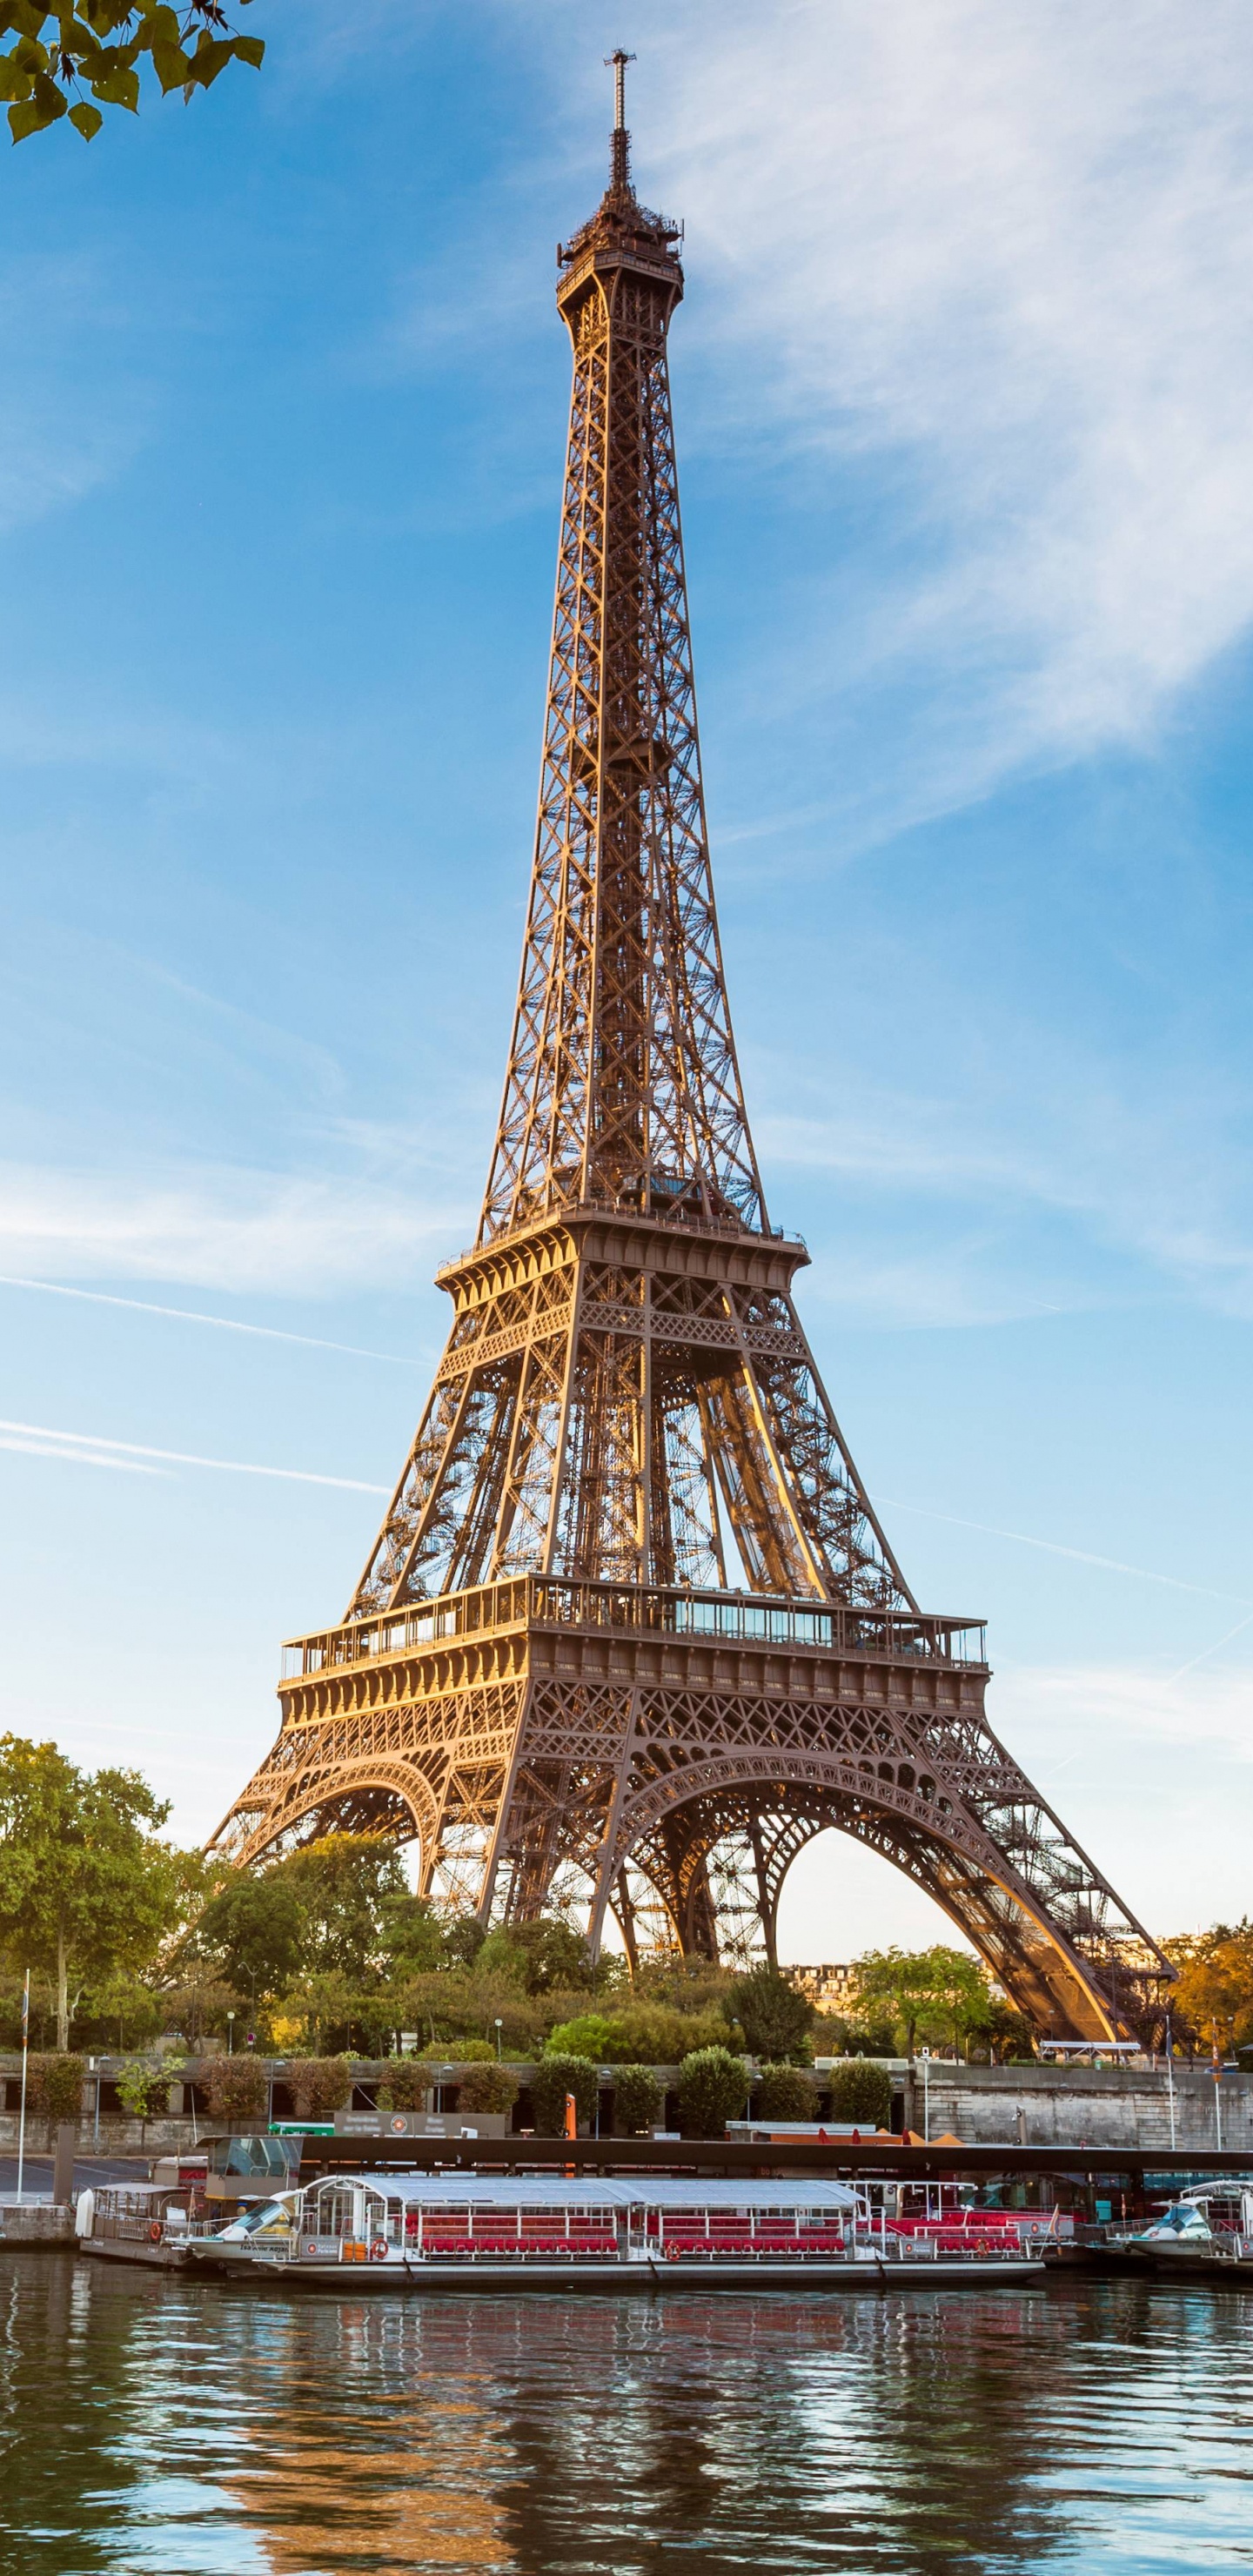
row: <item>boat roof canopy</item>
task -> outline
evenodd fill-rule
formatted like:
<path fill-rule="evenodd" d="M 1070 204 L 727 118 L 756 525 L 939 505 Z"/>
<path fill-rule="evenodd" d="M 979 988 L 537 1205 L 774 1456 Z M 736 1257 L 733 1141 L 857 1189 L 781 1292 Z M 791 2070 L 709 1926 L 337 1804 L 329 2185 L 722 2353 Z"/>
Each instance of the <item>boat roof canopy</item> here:
<path fill-rule="evenodd" d="M 549 2174 L 505 2175 L 366 2171 L 329 2175 L 306 2187 L 311 2191 L 349 2188 L 359 2183 L 384 2197 L 427 2206 L 565 2209 L 656 2207 L 664 2209 L 853 2209 L 857 2203 L 854 2191 L 844 2182 L 823 2178 L 769 2180 L 759 2178 L 593 2177 L 566 2178 Z"/>

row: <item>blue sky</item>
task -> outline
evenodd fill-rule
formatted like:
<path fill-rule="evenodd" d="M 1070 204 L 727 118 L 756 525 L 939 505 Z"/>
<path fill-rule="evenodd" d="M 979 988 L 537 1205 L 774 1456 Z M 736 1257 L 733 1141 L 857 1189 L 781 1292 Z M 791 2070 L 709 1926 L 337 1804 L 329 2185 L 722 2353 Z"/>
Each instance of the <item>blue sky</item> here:
<path fill-rule="evenodd" d="M 1249 1568 L 1250 689 L 1253 684 L 1253 79 L 1244 13 L 1220 0 L 1198 21 L 1158 6 L 839 5 L 513 6 L 254 0 L 267 68 L 109 127 L 89 150 L 63 130 L 8 155 L 0 464 L 4 919 L 0 958 L 0 1568 L 10 1727 L 145 1768 L 188 1836 L 208 1831 L 271 1738 L 278 1640 L 340 1612 L 409 1439 L 444 1328 L 431 1271 L 473 1233 L 503 1069 L 531 841 L 569 359 L 552 300 L 553 252 L 602 187 L 612 45 L 635 48 L 630 105 L 641 193 L 685 219 L 688 292 L 671 343 L 706 771 L 733 1010 L 773 1218 L 806 1233 L 805 1318 L 846 1430 L 920 1597 L 990 1619 L 993 1719 L 1136 1909 L 1162 1932 L 1246 1910 L 1253 1576 Z M 796 1870 L 784 1926 L 793 1956 L 828 1957 L 940 1927 L 903 1881 L 826 1837 Z"/>

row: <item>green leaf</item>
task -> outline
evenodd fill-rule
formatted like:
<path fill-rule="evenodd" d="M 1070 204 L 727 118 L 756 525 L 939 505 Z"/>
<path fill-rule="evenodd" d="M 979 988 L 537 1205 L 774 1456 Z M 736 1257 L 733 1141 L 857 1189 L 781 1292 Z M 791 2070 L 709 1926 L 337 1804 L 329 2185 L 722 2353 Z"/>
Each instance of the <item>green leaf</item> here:
<path fill-rule="evenodd" d="M 121 68 L 92 82 L 93 96 L 107 104 L 119 105 L 137 113 L 139 101 L 139 76 L 132 70 Z"/>
<path fill-rule="evenodd" d="M 34 98 L 11 105 L 8 111 L 8 119 L 14 142 L 24 139 L 31 134 L 47 127 L 55 120 L 40 105 Z"/>
<path fill-rule="evenodd" d="M 103 117 L 100 110 L 85 102 L 79 102 L 69 109 L 69 121 L 86 140 L 92 140 L 103 124 Z"/>
<path fill-rule="evenodd" d="M 154 41 L 152 48 L 152 62 L 163 94 L 187 84 L 190 68 L 189 60 L 176 44 L 172 46 L 164 41 Z"/>
<path fill-rule="evenodd" d="M 212 38 L 204 31 L 200 37 L 190 63 L 187 77 L 189 86 L 201 86 L 207 88 L 219 75 L 231 58 L 234 49 L 231 41 Z"/>
<path fill-rule="evenodd" d="M 248 37 L 236 37 L 233 41 L 233 50 L 237 58 L 256 67 L 260 67 L 266 50 L 265 40 Z"/>

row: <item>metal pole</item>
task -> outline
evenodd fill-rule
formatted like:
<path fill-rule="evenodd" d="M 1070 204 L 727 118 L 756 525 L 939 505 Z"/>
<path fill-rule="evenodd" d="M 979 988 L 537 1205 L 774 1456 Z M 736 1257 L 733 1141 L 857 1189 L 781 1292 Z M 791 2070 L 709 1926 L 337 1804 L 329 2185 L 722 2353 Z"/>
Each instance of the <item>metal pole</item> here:
<path fill-rule="evenodd" d="M 1170 2141 L 1172 2155 L 1176 2149 L 1176 2113 L 1173 2080 L 1173 2049 L 1171 2015 L 1168 2008 L 1166 2015 L 1166 2039 Z"/>
<path fill-rule="evenodd" d="M 923 2062 L 924 2111 L 924 2142 L 929 2144 L 929 2048 L 924 2046 L 922 2054 Z"/>
<path fill-rule="evenodd" d="M 30 1973 L 28 1967 L 24 1974 L 21 2015 L 22 2060 L 21 2077 L 18 2168 L 17 2179 L 17 2199 L 20 2206 L 23 2195 L 25 2132 L 26 2116 L 29 2021 L 29 1999 Z"/>
<path fill-rule="evenodd" d="M 1212 2070 L 1214 2089 L 1217 2151 L 1222 2152 L 1221 2107 L 1221 2080 L 1222 2070 L 1220 2057 L 1216 2021 L 1212 2025 Z"/>

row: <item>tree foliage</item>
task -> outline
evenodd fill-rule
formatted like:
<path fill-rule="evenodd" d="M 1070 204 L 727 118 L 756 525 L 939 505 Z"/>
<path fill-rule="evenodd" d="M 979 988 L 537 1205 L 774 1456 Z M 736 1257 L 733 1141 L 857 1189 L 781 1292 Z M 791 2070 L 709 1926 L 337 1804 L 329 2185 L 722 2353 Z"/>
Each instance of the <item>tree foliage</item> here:
<path fill-rule="evenodd" d="M 66 118 L 86 141 L 100 130 L 107 107 L 138 112 L 142 69 L 149 67 L 163 95 L 180 90 L 185 102 L 209 87 L 232 60 L 259 67 L 265 52 L 264 40 L 235 32 L 218 0 L 66 0 L 45 6 L 38 0 L 0 0 L 0 99 L 7 100 L 10 131 L 15 143 Z"/>
<path fill-rule="evenodd" d="M 1207 2050 L 1217 2041 L 1222 2053 L 1231 2042 L 1239 2049 L 1253 2044 L 1253 1923 L 1247 1917 L 1235 1926 L 1220 1924 L 1201 1934 L 1176 1938 L 1166 1945 L 1169 1957 L 1181 1972 L 1171 1999 L 1173 2021 L 1184 2032 L 1192 2032 Z"/>
<path fill-rule="evenodd" d="M 788 2062 L 762 2064 L 755 2092 L 755 2113 L 765 2119 L 805 2122 L 812 2122 L 816 2116 L 818 2095 L 814 2078 L 804 2069 Z"/>
<path fill-rule="evenodd" d="M 658 2123 L 663 2106 L 662 2088 L 651 2068 L 642 2064 L 626 2064 L 616 2068 L 614 2080 L 614 2125 L 618 2135 L 631 2136 L 646 2132 Z"/>
<path fill-rule="evenodd" d="M 352 2090 L 352 2076 L 348 2060 L 342 2056 L 290 2060 L 286 2070 L 287 2079 L 295 2097 L 297 2116 L 306 2119 L 322 2119 L 347 2106 Z"/>
<path fill-rule="evenodd" d="M 205 2078 L 210 2110 L 214 2118 L 229 2121 L 264 2117 L 267 2109 L 268 2083 L 266 2068 L 260 2060 L 249 2056 L 220 2056 L 210 2062 Z"/>
<path fill-rule="evenodd" d="M 460 2110 L 468 2113 L 501 2114 L 509 2112 L 517 2101 L 519 2090 L 518 2081 L 509 2069 L 496 2062 L 485 2061 L 469 2067 L 459 2083 L 458 2104 Z"/>
<path fill-rule="evenodd" d="M 853 2058 L 833 2068 L 829 2078 L 829 2115 L 834 2123 L 864 2123 L 867 2127 L 886 2128 L 890 2122 L 892 2089 L 889 2070 L 865 2060 Z"/>
<path fill-rule="evenodd" d="M 31 2052 L 27 2064 L 27 2099 L 32 2109 L 58 2121 L 76 2120 L 80 2115 L 85 2068 L 83 2056 L 60 2052 L 38 2053 Z"/>
<path fill-rule="evenodd" d="M 599 2090 L 595 2068 L 589 2060 L 574 2056 L 554 2055 L 545 2057 L 537 2069 L 531 2089 L 536 2128 L 539 2134 L 557 2136 L 564 2133 L 566 2095 L 574 2095 L 579 2121 L 589 2120 L 595 2110 Z"/>
<path fill-rule="evenodd" d="M 941 1944 L 915 1954 L 896 1948 L 868 1952 L 857 1962 L 859 2010 L 872 2012 L 878 2004 L 903 2036 L 906 2055 L 913 2056 L 918 2036 L 957 2041 L 989 2025 L 993 2000 L 986 1975 L 977 1960 L 966 1953 Z"/>
<path fill-rule="evenodd" d="M 721 2046 L 712 2046 L 690 2053 L 679 2067 L 677 2086 L 682 2130 L 686 2136 L 713 2139 L 723 2136 L 727 2121 L 742 2114 L 749 2090 L 749 2075 L 745 2062 Z"/>
<path fill-rule="evenodd" d="M 111 1767 L 87 1775 L 66 1759 L 53 1744 L 0 1736 L 0 1946 L 15 1964 L 37 1966 L 55 1980 L 58 2047 L 68 2047 L 70 1980 L 102 1982 L 117 1970 L 146 1967 L 185 1915 L 190 1891 L 201 1879 L 198 1856 L 179 1852 L 158 1835 L 170 1812 L 137 1772 Z"/>
<path fill-rule="evenodd" d="M 806 2040 L 815 2014 L 812 2006 L 790 1981 L 764 1965 L 736 1979 L 723 2001 L 726 2017 L 739 2023 L 747 2046 L 756 2058 L 780 2061 L 806 2056 Z"/>

